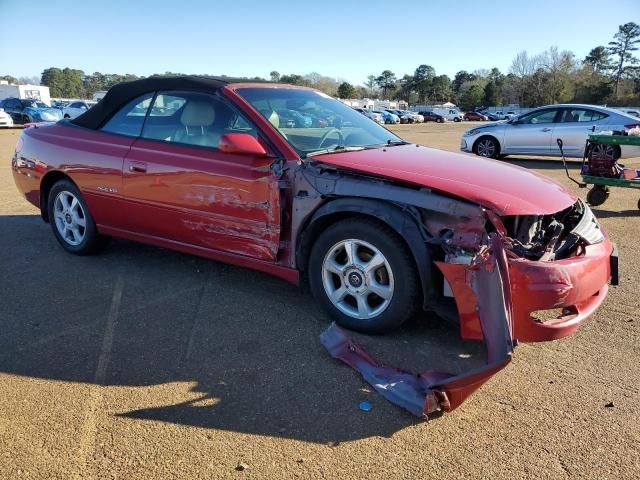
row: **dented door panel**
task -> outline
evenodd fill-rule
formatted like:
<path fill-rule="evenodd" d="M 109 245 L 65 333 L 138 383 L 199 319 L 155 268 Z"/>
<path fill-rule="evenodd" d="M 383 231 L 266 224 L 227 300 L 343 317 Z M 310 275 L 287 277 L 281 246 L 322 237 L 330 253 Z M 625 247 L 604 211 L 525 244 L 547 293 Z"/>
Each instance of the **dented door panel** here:
<path fill-rule="evenodd" d="M 127 212 L 130 229 L 136 232 L 212 249 L 225 251 L 261 259 L 274 260 L 278 251 L 280 234 L 280 204 L 277 180 L 266 164 L 257 168 L 247 156 L 227 153 L 218 150 L 163 143 L 161 150 L 157 141 L 137 139 L 124 162 L 123 186 L 124 195 L 128 203 Z M 146 171 L 140 172 L 135 166 L 143 164 Z"/>

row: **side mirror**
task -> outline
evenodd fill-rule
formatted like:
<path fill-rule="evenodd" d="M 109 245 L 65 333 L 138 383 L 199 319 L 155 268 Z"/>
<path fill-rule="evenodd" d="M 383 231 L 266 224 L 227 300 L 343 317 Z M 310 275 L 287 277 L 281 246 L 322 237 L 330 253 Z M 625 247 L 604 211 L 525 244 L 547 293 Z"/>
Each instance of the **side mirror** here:
<path fill-rule="evenodd" d="M 224 152 L 227 153 L 259 157 L 266 157 L 267 153 L 265 149 L 254 136 L 244 133 L 228 133 L 222 135 L 219 142 L 219 149 Z"/>

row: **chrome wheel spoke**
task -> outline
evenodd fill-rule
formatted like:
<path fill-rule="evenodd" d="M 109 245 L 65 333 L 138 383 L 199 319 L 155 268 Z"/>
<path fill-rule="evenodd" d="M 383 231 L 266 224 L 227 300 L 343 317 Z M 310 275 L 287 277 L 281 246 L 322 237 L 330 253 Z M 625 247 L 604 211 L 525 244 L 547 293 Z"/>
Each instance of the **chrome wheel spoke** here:
<path fill-rule="evenodd" d="M 344 300 L 348 293 L 347 289 L 342 284 L 340 287 L 332 292 L 330 296 L 332 302 L 334 303 L 338 303 Z"/>
<path fill-rule="evenodd" d="M 355 296 L 357 304 L 358 315 L 363 318 L 367 318 L 371 316 L 372 310 L 368 303 L 366 295 L 357 295 Z"/>
<path fill-rule="evenodd" d="M 347 265 L 341 265 L 336 262 L 334 258 L 329 258 L 325 264 L 325 268 L 330 272 L 340 276 L 342 276 L 345 270 L 346 266 Z"/>
<path fill-rule="evenodd" d="M 86 222 L 85 218 L 78 216 L 77 213 L 74 213 L 73 218 L 73 222 L 79 226 L 84 227 L 86 227 Z"/>
<path fill-rule="evenodd" d="M 354 240 L 350 240 L 345 242 L 344 247 L 347 257 L 347 265 L 358 265 L 359 261 L 357 254 L 358 245 Z"/>
<path fill-rule="evenodd" d="M 77 226 L 72 226 L 70 229 L 72 235 L 73 241 L 80 243 L 80 242 L 82 239 L 82 235 L 81 235 Z"/>
<path fill-rule="evenodd" d="M 375 282 L 369 285 L 369 291 L 375 294 L 381 298 L 385 300 L 389 300 L 393 293 L 392 289 L 390 285 L 385 285 Z"/>
<path fill-rule="evenodd" d="M 367 274 L 372 276 L 375 271 L 376 270 L 381 267 L 385 264 L 386 260 L 383 255 L 379 253 L 375 253 L 375 255 L 367 262 L 363 264 L 363 269 Z"/>

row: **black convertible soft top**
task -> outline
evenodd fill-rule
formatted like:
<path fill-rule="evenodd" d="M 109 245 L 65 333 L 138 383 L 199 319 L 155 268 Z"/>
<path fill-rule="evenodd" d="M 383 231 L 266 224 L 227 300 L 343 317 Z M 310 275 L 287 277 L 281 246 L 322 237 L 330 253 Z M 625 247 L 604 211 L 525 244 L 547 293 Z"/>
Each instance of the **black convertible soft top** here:
<path fill-rule="evenodd" d="M 212 92 L 228 84 L 246 82 L 255 83 L 264 81 L 245 79 L 239 79 L 227 77 L 211 77 L 183 75 L 179 76 L 154 76 L 114 85 L 101 100 L 89 110 L 71 121 L 75 125 L 93 129 L 98 129 L 115 113 L 130 101 L 143 94 L 160 90 L 192 90 Z"/>

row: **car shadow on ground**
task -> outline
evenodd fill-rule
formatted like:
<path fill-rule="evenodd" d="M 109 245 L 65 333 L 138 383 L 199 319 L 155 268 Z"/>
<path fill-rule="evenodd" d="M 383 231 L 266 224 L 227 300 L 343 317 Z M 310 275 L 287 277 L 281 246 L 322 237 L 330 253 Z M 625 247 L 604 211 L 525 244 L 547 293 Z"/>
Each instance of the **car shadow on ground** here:
<path fill-rule="evenodd" d="M 606 207 L 592 207 L 592 209 L 597 218 L 611 218 L 632 217 L 636 217 L 640 216 L 640 210 L 636 209 L 630 209 L 618 211 L 606 210 Z"/>
<path fill-rule="evenodd" d="M 529 169 L 542 170 L 560 170 L 564 169 L 564 165 L 561 159 L 557 158 L 548 158 L 542 159 L 538 157 L 509 156 L 504 159 L 505 162 Z M 580 175 L 581 159 L 566 159 L 567 167 L 574 178 L 580 181 Z"/>
<path fill-rule="evenodd" d="M 354 370 L 329 357 L 319 342 L 319 335 L 330 323 L 308 292 L 264 274 L 166 250 L 115 239 L 105 253 L 88 258 L 65 254 L 39 216 L 4 216 L 0 218 L 0 231 L 13 233 L 1 237 L 0 259 L 4 272 L 0 279 L 3 300 L 0 304 L 0 371 L 9 374 L 71 382 L 142 388 L 174 382 L 193 382 L 195 395 L 173 402 L 153 398 L 152 388 L 142 396 L 149 400 L 139 408 L 119 410 L 115 415 L 133 421 L 153 420 L 192 426 L 290 438 L 322 443 L 339 442 L 374 436 L 388 436 L 418 420 L 376 394 Z M 457 373 L 485 364 L 485 348 L 480 342 L 460 342 L 457 333 L 436 317 L 421 314 L 396 333 L 384 336 L 355 335 L 372 355 L 386 363 L 416 371 L 431 369 Z M 363 399 L 372 402 L 373 410 L 365 414 L 357 407 Z"/>

